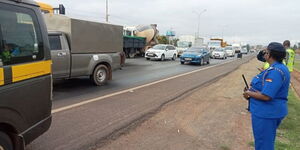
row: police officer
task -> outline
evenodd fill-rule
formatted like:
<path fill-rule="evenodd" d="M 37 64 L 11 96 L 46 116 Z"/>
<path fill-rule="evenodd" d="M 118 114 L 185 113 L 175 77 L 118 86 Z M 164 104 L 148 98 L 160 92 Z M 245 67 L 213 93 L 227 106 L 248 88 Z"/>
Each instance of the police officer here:
<path fill-rule="evenodd" d="M 286 64 L 290 72 L 294 71 L 293 70 L 295 55 L 295 53 L 293 49 L 291 48 L 290 47 L 290 42 L 289 40 L 285 40 L 283 43 L 283 45 L 286 49 L 287 54 L 286 59 Z"/>
<path fill-rule="evenodd" d="M 247 90 L 243 93 L 244 97 L 248 99 L 250 98 L 250 109 L 252 122 L 252 126 L 255 142 L 255 150 L 274 150 L 274 145 L 276 134 L 276 130 L 280 124 L 282 120 L 288 113 L 287 106 L 287 99 L 290 80 L 290 74 L 288 69 L 282 62 L 286 55 L 286 51 L 282 44 L 275 42 L 271 42 L 268 46 L 265 54 L 264 55 L 265 60 L 270 64 L 270 67 L 254 77 L 251 83 L 251 88 Z"/>

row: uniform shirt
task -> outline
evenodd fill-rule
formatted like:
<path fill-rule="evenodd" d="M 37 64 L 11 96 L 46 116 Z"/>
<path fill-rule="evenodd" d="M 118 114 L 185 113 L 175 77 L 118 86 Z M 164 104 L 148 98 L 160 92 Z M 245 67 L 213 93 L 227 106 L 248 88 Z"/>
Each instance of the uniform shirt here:
<path fill-rule="evenodd" d="M 280 118 L 286 116 L 288 112 L 287 107 L 287 99 L 289 87 L 290 79 L 290 75 L 288 69 L 283 63 L 274 62 L 268 69 L 261 72 L 261 73 L 254 77 L 251 83 L 251 88 L 250 90 L 254 91 L 258 91 L 267 96 L 271 98 L 269 101 L 264 101 L 256 99 L 251 97 L 250 100 L 250 112 L 254 115 L 264 118 Z"/>
<path fill-rule="evenodd" d="M 289 48 L 289 49 L 286 50 L 287 52 L 286 64 L 290 72 L 294 71 L 293 70 L 294 61 L 295 57 L 295 53 L 294 50 Z"/>

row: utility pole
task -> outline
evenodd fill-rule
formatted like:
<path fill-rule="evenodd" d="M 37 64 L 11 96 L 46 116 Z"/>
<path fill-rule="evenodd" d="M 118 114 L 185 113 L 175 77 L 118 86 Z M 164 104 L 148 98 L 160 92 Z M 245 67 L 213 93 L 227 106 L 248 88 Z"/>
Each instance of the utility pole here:
<path fill-rule="evenodd" d="M 108 12 L 108 0 L 106 0 L 106 23 L 108 23 L 108 15 L 109 17 Z"/>
<path fill-rule="evenodd" d="M 199 13 L 200 12 L 194 11 L 192 11 L 198 15 L 198 22 L 197 33 L 196 38 L 199 38 L 200 22 L 200 17 L 203 13 L 207 11 L 205 8 L 203 11 Z"/>

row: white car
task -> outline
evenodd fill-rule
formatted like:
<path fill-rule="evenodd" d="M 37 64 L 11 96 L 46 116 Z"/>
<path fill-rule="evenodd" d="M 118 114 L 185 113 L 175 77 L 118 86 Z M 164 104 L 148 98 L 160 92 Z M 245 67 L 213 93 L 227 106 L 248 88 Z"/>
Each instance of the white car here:
<path fill-rule="evenodd" d="M 227 53 L 226 53 L 224 48 L 217 48 L 217 49 L 213 51 L 211 55 L 212 55 L 212 58 L 218 58 L 227 59 Z"/>
<path fill-rule="evenodd" d="M 236 56 L 235 55 L 235 50 L 232 48 L 234 47 L 228 46 L 226 48 L 225 46 L 225 51 L 227 54 L 227 56 L 232 57 Z"/>
<path fill-rule="evenodd" d="M 241 51 L 242 54 L 248 54 L 248 50 L 246 48 L 242 48 Z"/>
<path fill-rule="evenodd" d="M 175 47 L 171 45 L 161 44 L 157 44 L 159 45 L 156 45 L 152 48 L 148 49 L 145 54 L 145 58 L 148 60 L 153 59 L 158 59 L 162 61 L 164 61 L 166 59 L 170 59 L 175 60 L 177 56 L 177 51 Z"/>

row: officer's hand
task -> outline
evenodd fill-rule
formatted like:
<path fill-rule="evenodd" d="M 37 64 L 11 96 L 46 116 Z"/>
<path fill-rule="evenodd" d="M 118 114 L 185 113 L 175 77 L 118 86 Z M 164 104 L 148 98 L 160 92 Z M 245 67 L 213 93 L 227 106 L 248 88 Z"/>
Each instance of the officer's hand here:
<path fill-rule="evenodd" d="M 243 94 L 244 98 L 248 100 L 250 99 L 250 97 L 247 92 L 246 90 Z"/>
<path fill-rule="evenodd" d="M 245 92 L 249 90 L 246 86 L 243 91 Z"/>

